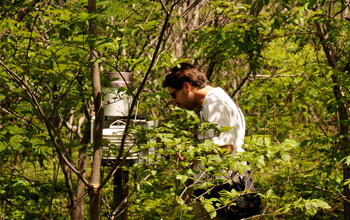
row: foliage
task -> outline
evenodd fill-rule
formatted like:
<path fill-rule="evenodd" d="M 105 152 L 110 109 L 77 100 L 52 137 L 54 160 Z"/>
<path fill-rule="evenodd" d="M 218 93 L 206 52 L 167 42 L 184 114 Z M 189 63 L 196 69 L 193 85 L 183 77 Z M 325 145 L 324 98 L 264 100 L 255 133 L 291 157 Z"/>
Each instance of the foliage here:
<path fill-rule="evenodd" d="M 130 189 L 135 190 L 135 195 L 130 197 L 134 199 L 129 208 L 136 211 L 131 217 L 135 219 L 156 219 L 160 218 L 169 219 L 188 218 L 193 215 L 191 205 L 195 201 L 191 194 L 194 188 L 198 187 L 197 181 L 202 182 L 204 178 L 200 175 L 194 179 L 193 174 L 199 174 L 210 171 L 216 173 L 220 169 L 228 167 L 232 161 L 228 160 L 224 163 L 220 156 L 212 154 L 213 151 L 223 151 L 209 142 L 203 143 L 197 140 L 197 135 L 204 129 L 212 128 L 217 130 L 214 125 L 206 123 L 202 123 L 197 115 L 191 111 L 187 111 L 176 108 L 173 112 L 168 115 L 160 125 L 146 131 L 142 129 L 138 132 L 146 139 L 140 147 L 143 149 L 147 149 L 151 152 L 145 157 L 146 163 L 140 164 L 136 164 L 130 168 L 130 176 L 134 177 L 133 181 L 130 181 Z M 201 161 L 205 169 L 200 171 L 192 168 L 194 160 Z M 183 161 L 177 161 L 174 156 L 178 152 L 187 160 Z M 138 212 L 141 206 L 144 212 Z M 214 183 L 207 182 L 206 184 L 212 185 Z M 174 118 L 178 119 L 175 122 Z"/>
<path fill-rule="evenodd" d="M 191 169 L 192 159 L 200 160 L 208 171 L 215 172 L 222 168 L 239 170 L 250 169 L 260 190 L 264 210 L 260 219 L 338 219 L 343 217 L 343 187 L 348 187 L 349 179 L 343 173 L 349 166 L 349 97 L 350 80 L 349 75 L 349 5 L 344 1 L 230 1 L 217 0 L 209 2 L 193 1 L 182 1 L 175 7 L 150 76 L 139 98 L 134 113 L 146 116 L 147 120 L 158 120 L 158 125 L 148 129 L 132 125 L 129 133 L 135 137 L 134 152 L 152 152 L 143 158 L 144 163 L 122 167 L 130 172 L 128 206 L 129 219 L 192 219 L 193 213 L 191 193 L 197 185 L 188 183 L 199 181 L 194 176 L 198 171 Z M 98 60 L 103 86 L 109 82 L 104 73 L 112 71 L 132 71 L 135 83 L 126 90 L 134 96 L 150 66 L 164 18 L 170 7 L 161 1 L 98 1 L 96 15 L 88 14 L 88 1 L 50 1 L 30 0 L 12 1 L 4 0 L 0 12 L 0 58 L 2 69 L 0 73 L 0 198 L 3 216 L 7 219 L 67 219 L 74 208 L 78 177 L 67 164 L 62 155 L 76 167 L 79 155 L 85 148 L 89 157 L 92 152 L 89 139 L 92 110 L 90 61 Z M 213 85 L 223 87 L 243 110 L 247 125 L 246 151 L 241 154 L 227 155 L 211 143 L 198 141 L 196 135 L 203 129 L 216 129 L 213 125 L 201 123 L 195 112 L 169 108 L 170 98 L 161 86 L 164 73 L 179 62 L 191 59 L 205 71 Z M 101 191 L 103 219 L 113 219 L 112 184 L 110 180 Z M 237 195 L 233 192 L 227 192 L 217 201 L 200 199 L 209 211 L 221 205 L 230 203 Z M 89 25 L 92 21 L 98 24 L 98 37 L 89 35 Z M 176 153 L 182 153 L 187 160 L 179 163 L 173 158 Z M 99 52 L 95 57 L 89 52 L 92 46 Z M 249 161 L 249 166 L 242 166 L 241 161 Z M 110 172 L 110 168 L 103 168 L 103 174 Z M 223 155 L 210 154 L 214 151 Z M 210 186 L 217 183 L 205 182 Z"/>

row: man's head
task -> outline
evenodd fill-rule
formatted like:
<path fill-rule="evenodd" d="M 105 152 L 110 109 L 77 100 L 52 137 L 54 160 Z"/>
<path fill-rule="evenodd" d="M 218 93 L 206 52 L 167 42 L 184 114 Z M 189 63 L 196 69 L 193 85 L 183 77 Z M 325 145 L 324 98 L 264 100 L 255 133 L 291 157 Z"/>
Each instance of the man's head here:
<path fill-rule="evenodd" d="M 163 83 L 163 88 L 168 88 L 171 95 L 174 99 L 175 104 L 176 104 L 183 108 L 191 110 L 200 105 L 198 97 L 195 93 L 196 91 L 201 89 L 210 84 L 206 76 L 193 65 L 189 63 L 181 63 L 179 67 L 175 67 L 171 69 L 170 74 L 166 75 L 165 79 Z"/>
<path fill-rule="evenodd" d="M 163 88 L 170 87 L 174 88 L 178 90 L 182 89 L 184 83 L 187 82 L 191 84 L 193 86 L 199 89 L 203 88 L 204 87 L 209 84 L 207 77 L 192 64 L 184 62 L 185 63 L 179 63 L 180 67 L 176 66 L 175 67 L 171 69 L 170 74 L 166 75 L 165 79 L 163 83 Z"/>

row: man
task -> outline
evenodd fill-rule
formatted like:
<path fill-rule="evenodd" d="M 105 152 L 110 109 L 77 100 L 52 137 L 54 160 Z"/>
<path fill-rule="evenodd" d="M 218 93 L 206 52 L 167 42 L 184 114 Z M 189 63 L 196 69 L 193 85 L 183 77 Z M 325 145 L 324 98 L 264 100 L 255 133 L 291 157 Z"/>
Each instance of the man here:
<path fill-rule="evenodd" d="M 215 88 L 210 85 L 206 76 L 193 65 L 189 63 L 181 63 L 179 67 L 174 67 L 166 77 L 163 83 L 163 87 L 167 88 L 174 100 L 174 103 L 182 108 L 189 110 L 200 108 L 200 114 L 202 121 L 205 121 L 215 123 L 219 129 L 225 126 L 232 128 L 225 132 L 221 132 L 219 136 L 215 136 L 213 131 L 209 130 L 204 133 L 199 135 L 198 139 L 203 140 L 210 139 L 221 148 L 227 149 L 228 153 L 243 152 L 242 145 L 244 143 L 245 129 L 245 122 L 244 117 L 240 109 L 236 105 L 225 91 L 218 87 Z M 196 204 L 195 209 L 195 216 L 199 215 L 203 215 L 203 209 Z M 194 218 L 197 219 L 208 219 L 209 217 L 207 213 L 205 218 Z M 181 160 L 185 159 L 179 155 L 177 156 Z M 222 219 L 218 217 L 215 219 Z M 199 164 L 194 164 L 195 166 Z"/>
<path fill-rule="evenodd" d="M 202 120 L 214 123 L 220 128 L 225 126 L 233 128 L 228 131 L 221 133 L 219 137 L 215 137 L 213 132 L 209 131 L 199 137 L 201 139 L 211 139 L 222 148 L 227 149 L 230 153 L 235 152 L 242 152 L 243 150 L 241 146 L 244 142 L 245 128 L 245 122 L 244 117 L 240 109 L 236 105 L 225 91 L 220 88 L 215 88 L 210 85 L 205 75 L 193 65 L 189 63 L 181 63 L 180 67 L 174 67 L 166 77 L 163 83 L 163 87 L 167 88 L 174 100 L 175 105 L 188 110 L 192 110 L 196 108 L 201 108 L 200 115 Z"/>

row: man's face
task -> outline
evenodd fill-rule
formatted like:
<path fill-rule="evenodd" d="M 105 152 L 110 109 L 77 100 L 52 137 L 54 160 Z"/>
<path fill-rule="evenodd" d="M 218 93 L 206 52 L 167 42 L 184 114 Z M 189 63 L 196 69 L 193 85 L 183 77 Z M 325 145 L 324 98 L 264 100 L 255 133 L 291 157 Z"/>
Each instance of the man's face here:
<path fill-rule="evenodd" d="M 195 104 L 193 97 L 192 90 L 192 88 L 189 84 L 185 83 L 184 83 L 183 88 L 179 90 L 176 89 L 172 87 L 167 87 L 169 92 L 171 95 L 174 101 L 174 104 L 184 109 L 191 110 L 195 108 L 196 107 Z"/>

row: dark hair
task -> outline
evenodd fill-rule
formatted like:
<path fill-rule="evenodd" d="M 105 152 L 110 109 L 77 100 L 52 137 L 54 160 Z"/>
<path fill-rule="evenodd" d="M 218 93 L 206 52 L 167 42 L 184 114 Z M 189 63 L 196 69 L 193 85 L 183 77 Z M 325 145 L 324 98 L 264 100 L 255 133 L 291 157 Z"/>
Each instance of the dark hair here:
<path fill-rule="evenodd" d="M 183 88 L 183 86 L 184 82 L 188 82 L 195 87 L 200 89 L 204 87 L 209 84 L 209 82 L 206 76 L 192 64 L 184 62 L 179 64 L 179 68 L 178 66 L 173 67 L 170 71 L 170 73 L 166 75 L 165 79 L 162 85 L 164 89 L 166 87 L 171 87 L 176 89 L 179 90 Z"/>

